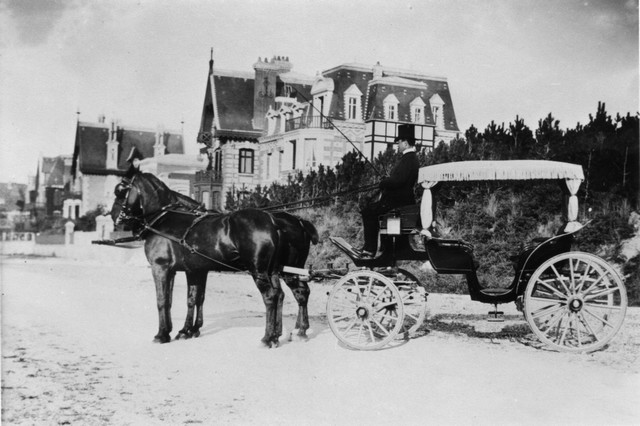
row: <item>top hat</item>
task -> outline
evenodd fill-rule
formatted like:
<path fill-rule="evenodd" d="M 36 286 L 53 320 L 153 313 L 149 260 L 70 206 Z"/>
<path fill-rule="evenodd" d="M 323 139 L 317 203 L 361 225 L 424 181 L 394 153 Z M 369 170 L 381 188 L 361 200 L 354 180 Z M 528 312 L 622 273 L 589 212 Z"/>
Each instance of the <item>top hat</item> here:
<path fill-rule="evenodd" d="M 398 127 L 398 131 L 397 136 L 394 140 L 395 143 L 401 140 L 406 140 L 410 145 L 414 145 L 416 141 L 415 140 L 415 125 L 411 124 L 399 124 Z"/>

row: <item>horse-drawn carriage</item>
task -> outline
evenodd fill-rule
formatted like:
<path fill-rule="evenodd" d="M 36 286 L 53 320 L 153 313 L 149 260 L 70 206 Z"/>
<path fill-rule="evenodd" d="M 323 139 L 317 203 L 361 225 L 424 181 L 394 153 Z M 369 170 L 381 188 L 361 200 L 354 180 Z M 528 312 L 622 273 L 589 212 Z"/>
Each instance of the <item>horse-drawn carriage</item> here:
<path fill-rule="evenodd" d="M 331 238 L 332 242 L 349 257 L 358 270 L 349 272 L 337 281 L 330 293 L 327 305 L 327 318 L 332 331 L 343 344 L 356 349 L 374 349 L 381 348 L 400 336 L 411 334 L 423 323 L 426 311 L 426 288 L 409 272 L 396 266 L 399 261 L 427 261 L 438 274 L 460 274 L 466 278 L 469 294 L 472 300 L 494 305 L 496 309 L 489 314 L 495 319 L 499 314 L 497 304 L 515 302 L 532 330 L 541 341 L 558 350 L 574 352 L 592 351 L 601 348 L 610 341 L 622 325 L 627 305 L 626 290 L 620 277 L 606 261 L 592 254 L 571 250 L 574 234 L 583 228 L 577 221 L 578 207 L 576 194 L 583 177 L 582 167 L 573 164 L 545 161 L 469 161 L 422 167 L 419 172 L 419 182 L 424 189 L 421 205 L 406 206 L 381 217 L 380 254 L 372 259 L 362 257 L 342 238 Z M 439 238 L 433 235 L 434 206 L 431 190 L 437 183 L 482 180 L 554 179 L 560 181 L 565 197 L 564 215 L 566 222 L 553 237 L 533 241 L 512 257 L 514 264 L 514 278 L 507 288 L 485 287 L 478 281 L 477 266 L 471 245 L 465 241 Z M 419 249 L 410 241 L 417 236 L 423 240 L 423 248 Z"/>
<path fill-rule="evenodd" d="M 334 277 L 338 279 L 328 297 L 327 316 L 331 330 L 341 342 L 354 349 L 374 349 L 383 347 L 396 338 L 414 333 L 424 322 L 427 306 L 427 288 L 409 271 L 397 267 L 399 261 L 428 262 L 438 274 L 464 274 L 472 300 L 495 305 L 494 317 L 498 315 L 497 304 L 515 302 L 533 331 L 541 341 L 558 350 L 580 352 L 597 350 L 607 344 L 621 327 L 627 306 L 626 291 L 621 279 L 611 266 L 595 255 L 571 250 L 574 234 L 583 227 L 577 222 L 578 206 L 576 194 L 583 177 L 582 167 L 570 164 L 545 161 L 495 161 L 491 162 L 462 162 L 423 167 L 419 172 L 419 181 L 424 189 L 421 204 L 398 209 L 381 217 L 381 252 L 376 258 L 364 259 L 343 238 L 331 237 L 331 241 L 350 258 L 357 269 Z M 172 290 L 176 271 L 186 272 L 188 288 L 188 316 L 176 338 L 197 337 L 204 321 L 202 311 L 208 271 L 248 271 L 254 279 L 266 305 L 266 324 L 263 342 L 268 346 L 277 346 L 282 332 L 282 293 L 280 276 L 291 289 L 299 305 L 296 327 L 302 337 L 309 327 L 307 309 L 309 286 L 298 277 L 309 272 L 303 269 L 311 242 L 317 242 L 317 233 L 312 224 L 286 213 L 269 213 L 254 209 L 228 213 L 206 211 L 195 201 L 172 191 L 156 177 L 133 169 L 116 188 L 112 216 L 115 222 L 128 223 L 135 235 L 130 238 L 95 242 L 113 245 L 142 239 L 156 285 L 160 329 L 154 341 L 170 342 Z M 523 179 L 554 179 L 560 181 L 565 195 L 564 215 L 566 222 L 554 237 L 533 243 L 514 257 L 514 278 L 507 288 L 483 287 L 478 280 L 472 246 L 464 241 L 439 238 L 433 235 L 434 210 L 431 189 L 439 182 L 482 180 L 519 180 Z M 417 248 L 410 242 L 417 237 L 423 241 L 423 248 Z"/>

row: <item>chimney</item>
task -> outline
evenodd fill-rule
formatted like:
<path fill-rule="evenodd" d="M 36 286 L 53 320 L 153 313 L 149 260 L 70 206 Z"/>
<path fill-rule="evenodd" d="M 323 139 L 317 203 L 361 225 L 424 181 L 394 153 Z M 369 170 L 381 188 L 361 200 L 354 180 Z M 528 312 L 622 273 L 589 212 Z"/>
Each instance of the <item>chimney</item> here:
<path fill-rule="evenodd" d="M 383 76 L 383 72 L 382 65 L 381 67 L 379 60 L 373 68 L 373 79 L 380 78 Z"/>
<path fill-rule="evenodd" d="M 255 71 L 254 90 L 253 128 L 257 130 L 263 130 L 265 127 L 265 117 L 270 107 L 275 106 L 276 88 L 276 81 L 279 74 L 289 72 L 293 67 L 288 57 L 280 56 L 274 57 L 270 61 L 265 57 L 264 61 L 259 57 L 257 62 L 252 65 Z"/>

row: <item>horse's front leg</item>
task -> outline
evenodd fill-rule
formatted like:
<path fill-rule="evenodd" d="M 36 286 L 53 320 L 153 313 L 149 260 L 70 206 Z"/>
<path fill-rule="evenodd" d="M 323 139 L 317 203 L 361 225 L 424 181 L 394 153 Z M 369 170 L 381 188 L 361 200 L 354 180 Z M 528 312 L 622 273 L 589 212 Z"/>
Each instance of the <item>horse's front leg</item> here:
<path fill-rule="evenodd" d="M 203 314 L 202 309 L 204 301 L 204 294 L 206 290 L 206 286 L 207 272 L 197 271 L 199 272 L 186 272 L 188 286 L 187 305 L 187 314 L 183 328 L 179 332 L 175 339 L 187 339 L 193 337 L 198 337 L 200 334 L 199 330 L 203 324 Z M 196 311 L 195 322 L 194 320 L 194 312 Z"/>
<path fill-rule="evenodd" d="M 288 287 L 290 288 L 299 306 L 295 328 L 298 330 L 296 334 L 300 337 L 307 337 L 306 333 L 309 328 L 308 312 L 308 308 L 307 308 L 310 291 L 308 284 L 305 282 L 300 280 L 299 277 L 288 275 L 283 278 Z"/>
<path fill-rule="evenodd" d="M 156 289 L 157 306 L 159 318 L 159 329 L 157 334 L 154 338 L 154 342 L 161 343 L 166 343 L 171 340 L 170 333 L 172 329 L 171 310 L 173 289 L 175 272 L 168 268 L 155 264 L 152 268 L 152 273 L 154 278 Z"/>
<path fill-rule="evenodd" d="M 268 347 L 277 347 L 279 338 L 282 333 L 282 322 L 281 318 L 282 310 L 282 303 L 284 295 L 277 275 L 269 276 L 265 273 L 259 273 L 254 276 L 255 282 L 262 295 L 266 310 L 266 316 L 265 335 L 261 341 Z"/>

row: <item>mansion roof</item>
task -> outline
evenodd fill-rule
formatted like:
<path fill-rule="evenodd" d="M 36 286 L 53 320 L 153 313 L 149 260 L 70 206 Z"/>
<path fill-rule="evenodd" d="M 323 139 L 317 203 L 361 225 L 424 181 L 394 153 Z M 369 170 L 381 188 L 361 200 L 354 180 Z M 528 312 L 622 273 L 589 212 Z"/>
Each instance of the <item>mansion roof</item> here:
<path fill-rule="evenodd" d="M 376 65 L 372 66 L 354 63 L 340 65 L 329 69 L 316 76 L 308 76 L 291 71 L 288 59 L 254 63 L 255 73 L 214 69 L 211 59 L 200 129 L 201 133 L 214 130 L 214 135 L 218 138 L 256 140 L 266 130 L 260 122 L 256 123 L 256 113 L 261 111 L 258 106 L 265 97 L 273 98 L 272 103 L 275 108 L 276 97 L 289 97 L 304 105 L 323 89 L 332 93 L 328 116 L 334 119 L 344 119 L 346 108 L 345 93 L 355 86 L 362 95 L 362 106 L 363 120 L 384 120 L 384 103 L 387 96 L 392 93 L 398 101 L 397 122 L 412 122 L 411 105 L 416 103 L 418 97 L 427 107 L 433 100 L 443 104 L 442 121 L 445 130 L 459 131 L 449 88 L 446 78 L 431 76 L 420 72 Z M 274 94 L 266 87 L 262 90 L 263 73 L 256 79 L 260 68 L 277 73 Z M 436 125 L 431 108 L 425 107 L 425 124 Z M 283 63 L 283 69 L 273 71 Z"/>

